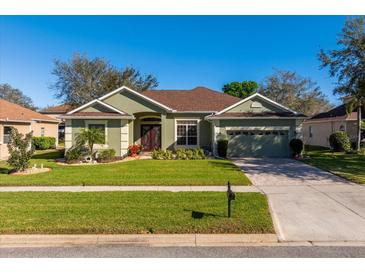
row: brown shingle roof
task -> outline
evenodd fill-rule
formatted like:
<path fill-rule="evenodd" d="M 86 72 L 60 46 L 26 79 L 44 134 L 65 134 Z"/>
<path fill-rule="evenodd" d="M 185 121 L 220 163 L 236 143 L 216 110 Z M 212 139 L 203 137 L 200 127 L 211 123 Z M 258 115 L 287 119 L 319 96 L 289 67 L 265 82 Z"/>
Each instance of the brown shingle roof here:
<path fill-rule="evenodd" d="M 62 105 L 52 106 L 41 110 L 40 113 L 51 114 L 64 114 L 72 110 L 72 109 L 76 107 L 74 107 L 68 104 L 64 104 Z"/>
<path fill-rule="evenodd" d="M 39 120 L 57 122 L 58 124 L 58 121 L 48 116 L 39 113 L 21 106 L 7 101 L 2 99 L 0 99 L 0 120 L 7 120 L 26 121 Z"/>
<path fill-rule="evenodd" d="M 230 117 L 234 118 L 245 117 L 263 117 L 267 118 L 284 117 L 307 117 L 303 114 L 297 114 L 290 112 L 263 112 L 259 113 L 245 112 L 227 112 L 217 115 L 212 116 L 217 118 L 224 117 Z"/>
<path fill-rule="evenodd" d="M 323 112 L 313 116 L 308 120 L 327 119 L 340 119 L 338 120 L 347 119 L 356 119 L 356 110 L 349 115 L 347 114 L 346 110 L 346 106 L 347 105 L 343 104 L 330 110 L 326 112 Z M 363 110 L 362 115 L 362 119 L 365 119 L 365 114 Z"/>
<path fill-rule="evenodd" d="M 175 110 L 180 111 L 218 111 L 222 110 L 231 105 L 241 100 L 240 98 L 235 97 L 216 91 L 203 87 L 197 87 L 191 90 L 148 90 L 142 93 L 144 95 L 158 102 Z"/>

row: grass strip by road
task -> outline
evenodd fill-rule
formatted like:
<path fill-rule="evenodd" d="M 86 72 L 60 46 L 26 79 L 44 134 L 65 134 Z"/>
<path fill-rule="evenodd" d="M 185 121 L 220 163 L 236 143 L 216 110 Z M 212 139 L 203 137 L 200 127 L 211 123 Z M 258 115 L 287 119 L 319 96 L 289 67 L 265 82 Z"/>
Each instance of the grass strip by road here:
<path fill-rule="evenodd" d="M 361 184 L 365 184 L 365 155 L 360 155 L 354 153 L 350 154 L 342 152 L 332 152 L 331 150 L 318 147 L 310 146 L 306 148 L 306 154 L 310 158 L 304 161 L 309 164 L 330 172 L 337 175 L 347 179 L 353 182 Z"/>
<path fill-rule="evenodd" d="M 60 153 L 56 151 L 51 151 L 44 153 L 38 152 L 31 161 L 31 165 L 37 164 L 39 167 L 42 163 L 45 167 L 50 167 L 53 171 L 46 173 L 29 175 L 25 176 L 14 176 L 8 175 L 11 168 L 7 166 L 5 161 L 0 162 L 0 186 L 38 186 L 83 185 L 169 185 L 173 186 L 188 185 L 224 185 L 229 181 L 234 185 L 250 185 L 251 183 L 241 170 L 230 161 L 226 160 L 217 160 L 213 159 L 203 160 L 139 160 L 132 161 L 99 165 L 79 166 L 63 166 L 55 163 L 55 158 L 60 157 Z"/>
<path fill-rule="evenodd" d="M 237 193 L 236 200 L 232 202 L 232 218 L 227 218 L 227 200 L 226 193 L 211 192 L 95 192 L 73 193 L 69 192 L 63 193 L 39 192 L 20 192 L 16 193 L 0 193 L 0 234 L 17 234 L 21 233 L 36 234 L 66 234 L 89 233 L 137 234 L 154 233 L 274 233 L 272 222 L 269 211 L 266 197 L 259 193 Z"/>

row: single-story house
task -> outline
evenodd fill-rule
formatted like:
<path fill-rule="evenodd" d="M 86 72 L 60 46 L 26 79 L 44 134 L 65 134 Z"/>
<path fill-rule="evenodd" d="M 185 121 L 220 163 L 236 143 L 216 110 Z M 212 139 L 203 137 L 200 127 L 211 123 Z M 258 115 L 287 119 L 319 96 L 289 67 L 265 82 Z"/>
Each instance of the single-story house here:
<path fill-rule="evenodd" d="M 9 155 L 7 145 L 9 139 L 9 135 L 12 127 L 16 128 L 20 133 L 25 134 L 33 131 L 33 136 L 39 137 L 43 136 L 56 138 L 56 143 L 57 145 L 58 131 L 58 122 L 57 120 L 34 111 L 13 103 L 0 99 L 0 159 L 2 160 L 7 159 Z"/>
<path fill-rule="evenodd" d="M 301 138 L 301 125 L 305 116 L 275 102 L 258 93 L 252 95 L 244 99 L 238 98 L 203 87 L 197 87 L 191 90 L 150 90 L 140 93 L 124 86 L 77 108 L 64 115 L 65 123 L 65 146 L 67 150 L 75 144 L 75 138 L 82 128 L 101 128 L 105 133 L 105 143 L 98 145 L 98 149 L 112 148 L 116 150 L 117 155 L 125 155 L 128 150 L 128 146 L 134 144 L 142 144 L 145 151 L 150 151 L 157 148 L 175 150 L 179 148 L 202 148 L 217 153 L 217 139 L 224 137 L 229 139 L 228 152 L 228 157 L 286 157 L 290 156 L 289 141 L 293 138 Z"/>
<path fill-rule="evenodd" d="M 64 141 L 65 127 L 64 119 L 61 117 L 64 115 L 68 112 L 72 110 L 73 108 L 71 105 L 67 104 L 63 104 L 61 105 L 51 106 L 43 109 L 38 112 L 45 115 L 46 115 L 50 117 L 59 121 L 58 128 L 58 139 Z"/>
<path fill-rule="evenodd" d="M 305 144 L 309 145 L 313 145 L 325 147 L 330 147 L 329 142 L 329 136 L 333 133 L 339 131 L 344 131 L 348 134 L 351 141 L 355 143 L 357 136 L 357 110 L 354 110 L 351 114 L 347 114 L 346 109 L 346 105 L 342 104 L 326 112 L 323 112 L 316 115 L 307 120 L 303 124 L 303 140 Z M 363 109 L 362 114 L 362 120 L 365 120 L 365 114 Z"/>

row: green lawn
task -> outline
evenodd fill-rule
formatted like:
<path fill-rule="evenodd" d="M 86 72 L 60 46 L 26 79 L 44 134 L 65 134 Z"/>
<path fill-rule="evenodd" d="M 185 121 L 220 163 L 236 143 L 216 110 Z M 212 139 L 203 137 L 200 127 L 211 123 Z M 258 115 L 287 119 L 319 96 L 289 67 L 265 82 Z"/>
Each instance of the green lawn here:
<path fill-rule="evenodd" d="M 309 160 L 305 160 L 305 162 L 312 165 L 331 172 L 335 174 L 345 178 L 356 183 L 365 184 L 365 155 L 352 154 L 340 153 L 338 152 L 334 153 L 328 149 L 317 147 L 309 147 L 306 149 L 306 153 L 310 158 Z"/>
<path fill-rule="evenodd" d="M 44 166 L 52 168 L 52 172 L 23 176 L 14 176 L 8 175 L 10 169 L 3 160 L 0 164 L 0 186 L 24 185 L 128 185 L 224 185 L 228 181 L 235 185 L 251 185 L 249 180 L 240 169 L 227 160 L 172 160 L 168 161 L 160 160 L 138 160 L 126 162 L 110 164 L 89 166 L 62 166 L 55 163 L 54 159 L 61 156 L 56 150 L 35 154 L 31 163 L 44 164 Z"/>
<path fill-rule="evenodd" d="M 259 193 L 238 193 L 235 201 L 232 202 L 232 217 L 227 219 L 227 200 L 226 193 L 212 192 L 85 192 L 78 193 L 62 192 L 19 192 L 17 193 L 0 193 L 0 233 L 4 234 L 23 233 L 47 233 L 51 234 L 62 233 L 68 234 L 75 233 L 274 233 L 272 222 L 265 196 Z"/>

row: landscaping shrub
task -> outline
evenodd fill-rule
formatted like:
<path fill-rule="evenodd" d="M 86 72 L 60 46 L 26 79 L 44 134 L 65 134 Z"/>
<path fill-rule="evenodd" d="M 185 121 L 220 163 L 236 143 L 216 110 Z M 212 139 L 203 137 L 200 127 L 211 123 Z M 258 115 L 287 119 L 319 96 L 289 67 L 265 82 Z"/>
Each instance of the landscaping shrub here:
<path fill-rule="evenodd" d="M 350 151 L 351 149 L 351 143 L 349 138 L 346 132 L 341 131 L 337 131 L 339 132 L 332 133 L 329 138 L 329 142 L 332 149 L 337 152 Z"/>
<path fill-rule="evenodd" d="M 77 147 L 72 147 L 68 150 L 67 151 L 65 155 L 65 159 L 67 163 L 70 163 L 78 161 L 82 159 L 84 151 L 84 148 L 79 146 L 75 146 Z"/>
<path fill-rule="evenodd" d="M 293 156 L 296 157 L 297 157 L 302 153 L 304 145 L 303 146 L 303 141 L 300 139 L 292 139 L 289 144 L 291 149 L 293 153 Z"/>
<path fill-rule="evenodd" d="M 226 158 L 227 156 L 228 140 L 226 139 L 220 139 L 217 141 L 217 145 L 218 155 L 219 157 Z"/>
<path fill-rule="evenodd" d="M 111 160 L 114 159 L 116 152 L 114 149 L 104 149 L 106 150 L 102 150 L 98 151 L 98 161 L 102 162 L 106 162 Z"/>
<path fill-rule="evenodd" d="M 135 157 L 142 152 L 143 148 L 143 146 L 138 144 L 133 144 L 128 147 L 128 156 Z"/>
<path fill-rule="evenodd" d="M 196 149 L 177 149 L 176 152 L 176 158 L 182 160 L 192 160 L 201 159 L 205 159 L 205 155 L 203 149 L 198 148 Z"/>
<path fill-rule="evenodd" d="M 155 149 L 152 153 L 152 158 L 158 160 L 169 160 L 173 159 L 173 154 L 171 150 L 169 150 Z"/>
<path fill-rule="evenodd" d="M 22 171 L 29 167 L 29 162 L 34 152 L 34 148 L 31 144 L 32 136 L 32 131 L 24 136 L 23 134 L 19 133 L 16 128 L 12 128 L 7 146 L 10 156 L 7 163 L 17 171 L 21 170 Z"/>
<path fill-rule="evenodd" d="M 32 139 L 32 143 L 35 149 L 40 150 L 44 150 L 57 147 L 56 146 L 56 138 L 54 137 L 33 137 Z"/>

